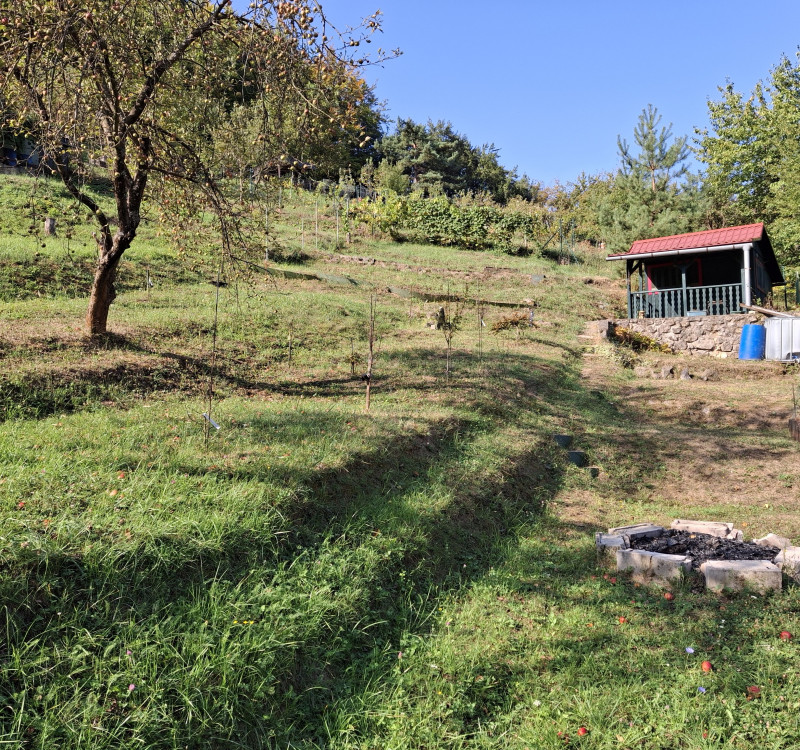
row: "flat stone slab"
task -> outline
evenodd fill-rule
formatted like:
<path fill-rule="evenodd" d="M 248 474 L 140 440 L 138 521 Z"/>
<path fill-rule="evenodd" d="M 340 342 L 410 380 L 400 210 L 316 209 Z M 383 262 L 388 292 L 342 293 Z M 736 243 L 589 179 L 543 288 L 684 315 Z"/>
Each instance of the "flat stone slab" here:
<path fill-rule="evenodd" d="M 629 546 L 627 540 L 623 535 L 615 534 L 608 534 L 600 532 L 595 533 L 595 541 L 598 548 L 602 547 L 607 548 L 626 548 Z"/>
<path fill-rule="evenodd" d="M 791 542 L 788 538 L 777 535 L 773 533 L 771 533 L 759 539 L 753 540 L 754 543 L 760 546 L 765 546 L 776 547 L 780 549 L 785 549 L 793 546 Z"/>
<path fill-rule="evenodd" d="M 569 462 L 578 467 L 583 467 L 587 465 L 588 461 L 586 453 L 582 451 L 572 450 L 568 452 L 567 457 Z"/>
<path fill-rule="evenodd" d="M 675 582 L 691 571 L 691 558 L 687 556 L 666 554 L 662 553 L 631 549 L 619 549 L 616 554 L 617 566 L 618 571 L 630 571 L 632 578 L 636 581 L 644 583 L 660 582 L 669 583 Z"/>
<path fill-rule="evenodd" d="M 552 437 L 558 446 L 565 449 L 571 445 L 573 441 L 573 436 L 566 434 L 553 434 Z"/>
<path fill-rule="evenodd" d="M 703 563 L 699 568 L 704 575 L 707 589 L 718 592 L 725 590 L 735 592 L 747 590 L 757 593 L 766 593 L 771 590 L 780 591 L 782 586 L 782 580 L 781 569 L 776 565 L 767 561 L 755 560 L 731 561 L 716 560 Z"/>
<path fill-rule="evenodd" d="M 647 522 L 627 526 L 611 528 L 608 529 L 608 534 L 626 536 L 631 540 L 635 540 L 641 538 L 651 538 L 661 536 L 664 531 L 663 527 Z"/>
<path fill-rule="evenodd" d="M 616 559 L 616 552 L 620 549 L 627 549 L 629 546 L 628 539 L 621 535 L 607 534 L 599 532 L 595 534 L 595 541 L 597 552 L 612 559 Z"/>
<path fill-rule="evenodd" d="M 735 538 L 729 535 L 736 531 L 732 523 L 704 521 L 686 520 L 676 519 L 671 524 L 671 528 L 692 533 L 700 533 L 722 538 Z"/>
<path fill-rule="evenodd" d="M 784 573 L 795 581 L 800 583 L 800 547 L 791 546 L 787 546 L 779 552 L 777 556 L 773 559 L 773 563 L 781 569 Z"/>

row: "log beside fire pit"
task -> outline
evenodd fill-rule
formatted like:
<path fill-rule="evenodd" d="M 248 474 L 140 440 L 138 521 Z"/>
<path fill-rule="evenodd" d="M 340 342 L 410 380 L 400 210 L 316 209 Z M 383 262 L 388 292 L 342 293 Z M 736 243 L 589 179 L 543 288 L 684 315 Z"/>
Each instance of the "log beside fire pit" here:
<path fill-rule="evenodd" d="M 669 529 L 650 523 L 644 523 L 608 529 L 608 533 L 596 534 L 596 545 L 599 552 L 613 557 L 619 572 L 629 571 L 635 581 L 665 586 L 678 582 L 692 571 L 700 571 L 709 590 L 750 591 L 761 593 L 782 588 L 782 572 L 800 582 L 800 547 L 794 547 L 788 539 L 771 534 L 761 539 L 745 542 L 742 532 L 729 523 L 675 520 Z"/>

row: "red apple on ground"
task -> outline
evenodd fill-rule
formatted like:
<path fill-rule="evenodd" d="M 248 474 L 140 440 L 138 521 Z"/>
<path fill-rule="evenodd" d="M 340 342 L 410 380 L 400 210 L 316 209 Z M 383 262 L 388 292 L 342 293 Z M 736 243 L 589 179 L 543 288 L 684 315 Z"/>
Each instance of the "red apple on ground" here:
<path fill-rule="evenodd" d="M 793 637 L 791 633 L 787 630 L 783 630 L 780 634 L 780 638 L 785 641 L 789 640 Z"/>
<path fill-rule="evenodd" d="M 710 661 L 703 661 L 701 665 L 701 667 L 702 671 L 707 672 L 711 672 L 713 668 L 712 665 Z"/>
<path fill-rule="evenodd" d="M 588 734 L 588 730 L 584 727 L 582 726 L 578 728 L 577 733 L 579 736 L 583 736 L 587 734 Z"/>

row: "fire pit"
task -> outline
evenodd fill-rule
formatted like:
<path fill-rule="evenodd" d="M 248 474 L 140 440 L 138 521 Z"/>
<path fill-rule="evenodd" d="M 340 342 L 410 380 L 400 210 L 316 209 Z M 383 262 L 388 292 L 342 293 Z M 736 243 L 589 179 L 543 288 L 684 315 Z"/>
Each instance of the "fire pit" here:
<path fill-rule="evenodd" d="M 597 551 L 614 557 L 618 571 L 629 571 L 636 581 L 666 586 L 676 583 L 694 570 L 702 574 L 707 588 L 716 591 L 736 591 L 749 590 L 761 593 L 782 588 L 782 578 L 784 573 L 800 582 L 800 547 L 794 547 L 788 539 L 771 534 L 761 539 L 745 542 L 742 532 L 729 523 L 675 520 L 669 529 L 648 523 L 609 529 L 607 534 L 597 533 L 596 538 Z"/>
<path fill-rule="evenodd" d="M 771 562 L 780 552 L 780 548 L 771 546 L 763 546 L 756 543 L 717 537 L 709 534 L 673 529 L 666 529 L 659 537 L 631 540 L 630 548 L 673 555 L 688 556 L 691 560 L 691 570 L 699 570 L 702 564 L 710 560 L 766 560 Z"/>

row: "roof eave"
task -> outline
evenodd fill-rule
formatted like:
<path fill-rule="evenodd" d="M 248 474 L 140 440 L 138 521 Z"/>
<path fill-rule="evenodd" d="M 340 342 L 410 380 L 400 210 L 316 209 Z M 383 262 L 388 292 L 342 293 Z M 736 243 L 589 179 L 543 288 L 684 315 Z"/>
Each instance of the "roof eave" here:
<path fill-rule="evenodd" d="M 704 247 L 657 251 L 646 253 L 629 253 L 607 256 L 605 260 L 640 259 L 647 259 L 657 257 L 668 257 L 693 254 L 699 254 L 731 250 L 741 250 L 747 245 L 752 245 L 752 241 L 748 242 Z"/>

